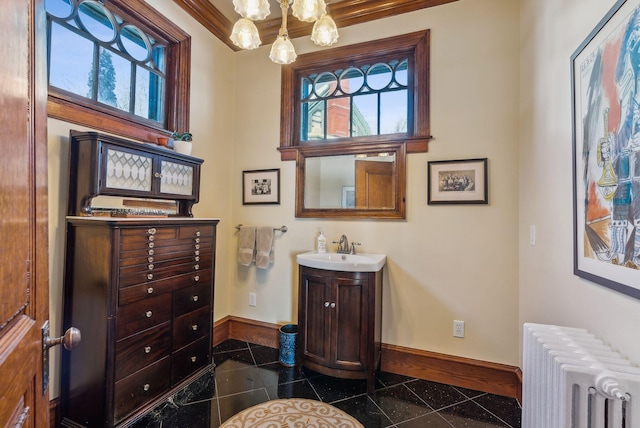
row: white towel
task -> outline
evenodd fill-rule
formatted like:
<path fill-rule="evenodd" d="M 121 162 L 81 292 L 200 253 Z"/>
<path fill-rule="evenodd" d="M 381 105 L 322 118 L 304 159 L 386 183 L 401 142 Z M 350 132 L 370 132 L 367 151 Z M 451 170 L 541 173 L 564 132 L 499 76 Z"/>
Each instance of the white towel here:
<path fill-rule="evenodd" d="M 239 236 L 238 263 L 245 266 L 249 266 L 254 259 L 255 246 L 256 240 L 256 228 L 248 226 L 241 226 Z"/>
<path fill-rule="evenodd" d="M 268 227 L 265 226 L 256 228 L 256 253 L 255 262 L 257 267 L 264 269 L 268 268 L 270 262 L 273 262 L 274 236 L 274 232 L 273 227 Z"/>

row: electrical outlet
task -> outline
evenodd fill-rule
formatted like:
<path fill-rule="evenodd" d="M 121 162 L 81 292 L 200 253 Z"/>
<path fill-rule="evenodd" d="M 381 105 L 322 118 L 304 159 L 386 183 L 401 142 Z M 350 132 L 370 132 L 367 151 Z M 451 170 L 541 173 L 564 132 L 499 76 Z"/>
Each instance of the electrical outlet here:
<path fill-rule="evenodd" d="M 464 338 L 464 329 L 465 331 L 464 325 L 464 321 L 457 320 L 453 320 L 453 336 L 455 337 Z"/>
<path fill-rule="evenodd" d="M 256 293 L 252 292 L 250 292 L 249 295 L 249 303 L 248 301 L 249 306 L 251 306 L 255 307 L 256 305 Z"/>

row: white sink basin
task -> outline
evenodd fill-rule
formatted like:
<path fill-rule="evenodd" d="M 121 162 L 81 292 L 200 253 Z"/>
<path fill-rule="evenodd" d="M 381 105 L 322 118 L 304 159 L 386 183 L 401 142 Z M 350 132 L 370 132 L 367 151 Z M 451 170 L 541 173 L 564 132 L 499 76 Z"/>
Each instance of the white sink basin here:
<path fill-rule="evenodd" d="M 375 272 L 380 270 L 386 263 L 386 255 L 382 254 L 354 254 L 324 253 L 318 253 L 313 251 L 296 255 L 297 263 L 300 265 L 313 268 L 337 271 L 360 272 Z"/>

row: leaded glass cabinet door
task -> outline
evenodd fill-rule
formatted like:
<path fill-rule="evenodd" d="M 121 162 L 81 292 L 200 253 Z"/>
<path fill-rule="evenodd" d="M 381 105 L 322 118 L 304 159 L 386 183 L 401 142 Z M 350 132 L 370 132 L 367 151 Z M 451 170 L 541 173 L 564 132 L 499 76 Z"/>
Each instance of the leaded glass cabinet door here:
<path fill-rule="evenodd" d="M 105 188 L 132 191 L 151 192 L 152 188 L 153 172 L 153 156 L 147 154 L 142 152 L 132 152 L 116 147 L 105 145 L 104 150 L 106 154 Z"/>
<path fill-rule="evenodd" d="M 178 195 L 192 195 L 194 183 L 194 169 L 193 165 L 187 164 L 173 160 L 160 160 L 160 187 L 159 191 L 161 194 Z"/>

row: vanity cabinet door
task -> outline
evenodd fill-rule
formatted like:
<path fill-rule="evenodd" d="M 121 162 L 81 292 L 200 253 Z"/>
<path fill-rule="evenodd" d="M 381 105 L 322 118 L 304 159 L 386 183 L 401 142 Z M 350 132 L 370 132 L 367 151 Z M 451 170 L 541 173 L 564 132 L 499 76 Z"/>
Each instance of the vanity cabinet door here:
<path fill-rule="evenodd" d="M 325 365 L 330 363 L 330 319 L 331 294 L 331 276 L 328 272 L 312 269 L 306 269 L 301 272 L 300 287 L 299 330 L 301 333 L 301 347 L 304 358 L 319 364 Z"/>
<path fill-rule="evenodd" d="M 356 273 L 337 273 L 332 282 L 332 302 L 336 306 L 332 308 L 331 315 L 332 319 L 331 326 L 331 363 L 337 368 L 348 370 L 363 370 L 366 364 L 368 328 L 368 282 L 366 276 Z M 365 276 L 359 279 L 358 276 Z"/>

